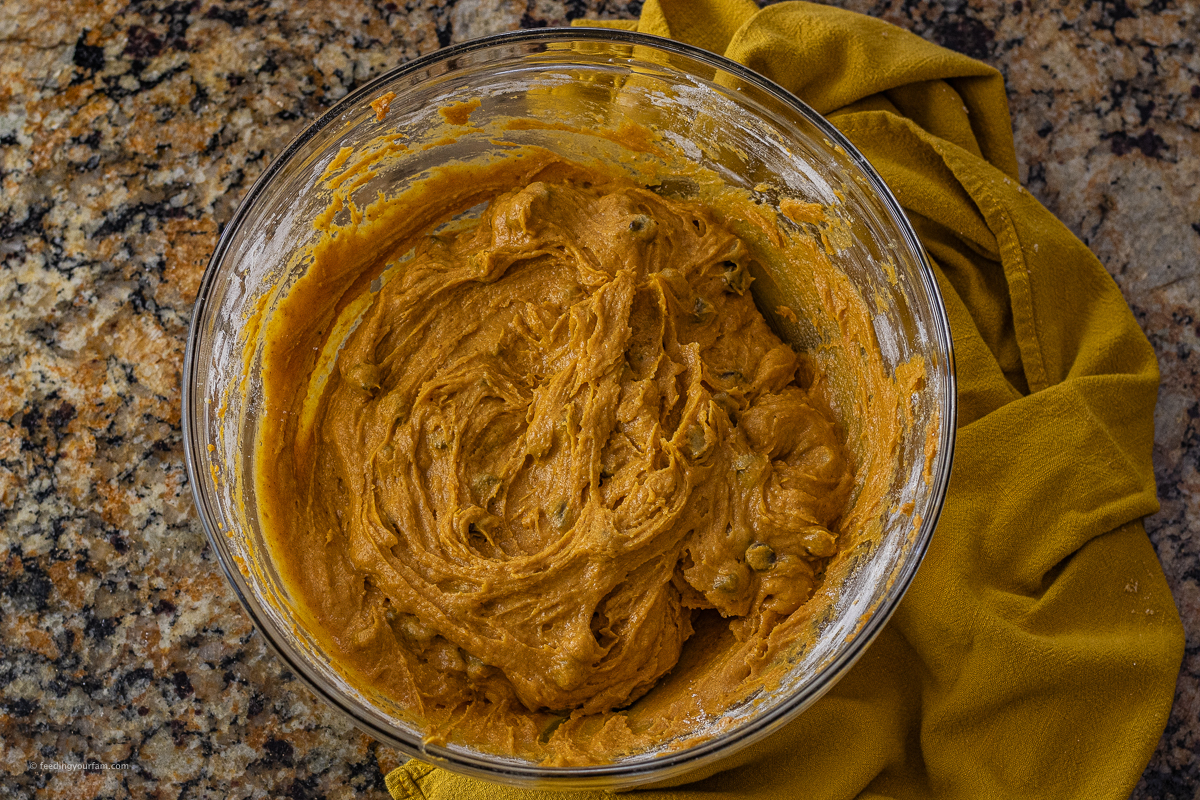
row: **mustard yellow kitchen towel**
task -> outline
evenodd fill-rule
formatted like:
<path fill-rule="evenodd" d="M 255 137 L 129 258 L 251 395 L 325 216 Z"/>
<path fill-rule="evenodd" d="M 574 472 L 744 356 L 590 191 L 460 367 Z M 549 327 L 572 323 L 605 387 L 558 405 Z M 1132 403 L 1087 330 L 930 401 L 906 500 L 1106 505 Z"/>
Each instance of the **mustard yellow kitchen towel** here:
<path fill-rule="evenodd" d="M 727 55 L 789 89 L 832 121 L 871 161 L 907 211 L 932 261 L 948 308 L 957 359 L 960 415 L 953 478 L 927 557 L 895 616 L 863 658 L 832 691 L 780 732 L 680 785 L 634 793 L 655 800 L 895 798 L 1128 798 L 1165 726 L 1183 650 L 1182 626 L 1140 518 L 1157 510 L 1151 455 L 1158 374 L 1154 354 L 1114 283 L 1088 249 L 1020 186 L 1002 77 L 994 69 L 873 18 L 809 3 L 783 3 L 760 10 L 749 0 L 648 0 L 638 23 L 616 25 L 681 40 Z M 561 795 L 488 785 L 413 761 L 386 776 L 395 798 L 529 800 Z"/>

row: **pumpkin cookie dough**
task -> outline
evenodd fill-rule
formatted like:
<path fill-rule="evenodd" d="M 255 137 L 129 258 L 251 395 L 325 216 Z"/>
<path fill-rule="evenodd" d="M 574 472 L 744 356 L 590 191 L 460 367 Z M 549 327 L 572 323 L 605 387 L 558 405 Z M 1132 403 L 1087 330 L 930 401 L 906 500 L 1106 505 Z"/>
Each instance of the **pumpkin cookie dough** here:
<path fill-rule="evenodd" d="M 543 154 L 488 168 L 467 168 L 352 234 L 335 235 L 313 251 L 311 268 L 273 312 L 263 364 L 265 421 L 255 464 L 261 516 L 284 574 L 334 656 L 354 677 L 409 710 L 433 741 L 465 741 L 550 763 L 605 761 L 681 734 L 694 720 L 670 714 L 671 704 L 690 691 L 715 693 L 737 682 L 776 628 L 808 600 L 830 556 L 855 483 L 852 464 L 822 394 L 808 391 L 819 372 L 814 361 L 780 341 L 750 296 L 752 251 L 712 207 L 660 193 L 604 171 Z M 478 216 L 455 221 L 454 215 L 473 206 Z M 698 653 L 684 654 L 697 628 Z M 705 653 L 725 652 L 709 670 Z"/>

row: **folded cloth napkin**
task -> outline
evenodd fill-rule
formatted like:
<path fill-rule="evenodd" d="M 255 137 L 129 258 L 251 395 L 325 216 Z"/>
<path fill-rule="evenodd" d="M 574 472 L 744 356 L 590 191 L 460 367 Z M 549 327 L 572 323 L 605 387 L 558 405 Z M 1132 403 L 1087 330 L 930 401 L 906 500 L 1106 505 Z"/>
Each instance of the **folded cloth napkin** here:
<path fill-rule="evenodd" d="M 1020 186 L 1002 77 L 996 70 L 876 19 L 806 2 L 786 2 L 759 10 L 751 0 L 648 0 L 638 23 L 607 24 L 680 39 L 741 62 L 790 90 L 825 116 L 865 154 L 898 198 L 923 242 L 948 307 L 957 361 L 959 413 L 955 467 L 942 514 L 923 565 L 892 620 L 860 661 L 829 693 L 780 732 L 673 788 L 637 792 L 647 798 L 1003 798 L 1129 797 L 1166 724 L 1183 649 L 1182 625 L 1140 518 L 1157 510 L 1151 455 L 1158 374 L 1155 357 L 1115 284 L 1086 246 Z M 394 798 L 544 798 L 556 793 L 491 786 L 413 761 L 386 776 Z"/>

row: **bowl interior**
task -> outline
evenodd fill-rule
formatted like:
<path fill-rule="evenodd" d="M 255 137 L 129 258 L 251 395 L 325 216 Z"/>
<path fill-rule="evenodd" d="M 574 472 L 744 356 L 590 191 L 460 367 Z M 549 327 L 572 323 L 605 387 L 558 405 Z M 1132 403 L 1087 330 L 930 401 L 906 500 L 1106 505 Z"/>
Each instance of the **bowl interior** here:
<path fill-rule="evenodd" d="M 949 333 L 939 294 L 915 236 L 893 198 L 863 158 L 829 124 L 773 84 L 721 58 L 665 40 L 605 30 L 521 32 L 469 43 L 397 69 L 346 98 L 296 140 L 257 182 L 227 228 L 202 283 L 185 363 L 185 431 L 190 475 L 202 519 L 223 567 L 251 616 L 278 653 L 322 696 L 372 735 L 403 750 L 468 774 L 519 783 L 552 780 L 559 786 L 628 787 L 691 770 L 775 729 L 818 698 L 853 663 L 890 615 L 918 566 L 941 507 L 953 449 L 954 379 Z M 891 374 L 916 358 L 926 374 L 911 396 L 911 423 L 904 428 L 884 506 L 871 537 L 847 553 L 810 640 L 792 652 L 776 689 L 745 698 L 688 747 L 636 754 L 609 766 L 554 768 L 488 755 L 457 744 L 430 748 L 390 701 L 348 681 L 298 619 L 295 602 L 273 564 L 258 521 L 252 462 L 262 395 L 254 330 L 246 327 L 260 302 L 278 288 L 283 294 L 308 266 L 301 254 L 318 234 L 312 221 L 328 208 L 335 186 L 329 168 L 344 147 L 367 153 L 402 133 L 408 149 L 382 157 L 351 193 L 365 205 L 379 193 L 397 195 L 443 163 L 507 157 L 525 146 L 543 147 L 575 159 L 594 157 L 613 163 L 654 158 L 637 150 L 635 131 L 651 131 L 674 159 L 698 165 L 774 208 L 785 198 L 822 205 L 836 224 L 830 258 L 864 298 L 884 365 Z M 799 348 L 815 348 L 834 333 L 803 315 L 793 323 L 772 311 L 783 301 L 800 310 L 809 291 L 804 276 L 782 274 L 755 281 L 756 301 L 781 336 Z M 849 393 L 858 379 L 850 365 L 835 359 L 825 365 Z M 368 103 L 388 91 L 397 94 L 381 123 Z M 850 443 L 870 434 L 848 413 L 842 420 Z M 444 110 L 476 101 L 466 126 Z M 684 177 L 672 191 L 693 191 Z M 536 121 L 536 125 L 512 126 L 512 119 Z"/>

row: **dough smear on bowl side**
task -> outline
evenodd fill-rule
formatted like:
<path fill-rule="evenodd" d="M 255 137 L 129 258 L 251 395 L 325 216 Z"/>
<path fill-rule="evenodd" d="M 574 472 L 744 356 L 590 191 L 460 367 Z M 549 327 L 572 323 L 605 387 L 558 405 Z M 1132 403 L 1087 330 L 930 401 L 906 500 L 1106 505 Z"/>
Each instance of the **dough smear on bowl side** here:
<path fill-rule="evenodd" d="M 697 727 L 743 697 L 757 671 L 812 627 L 810 601 L 830 562 L 878 510 L 889 475 L 856 481 L 856 469 L 882 468 L 887 441 L 854 454 L 821 359 L 783 342 L 756 307 L 750 286 L 768 256 L 792 270 L 833 271 L 814 243 L 782 234 L 774 216 L 735 192 L 726 206 L 670 196 L 614 170 L 531 148 L 519 158 L 439 169 L 420 186 L 380 203 L 313 247 L 308 271 L 272 308 L 262 327 L 263 412 L 254 463 L 259 514 L 281 573 L 301 603 L 300 613 L 352 680 L 393 701 L 432 743 L 454 743 L 553 765 L 602 763 L 691 738 Z M 832 324 L 865 355 L 865 385 L 847 393 L 841 415 L 900 390 L 866 354 L 870 321 L 848 282 L 826 275 L 808 280 Z M 871 436 L 896 438 L 903 419 L 874 420 Z"/>

